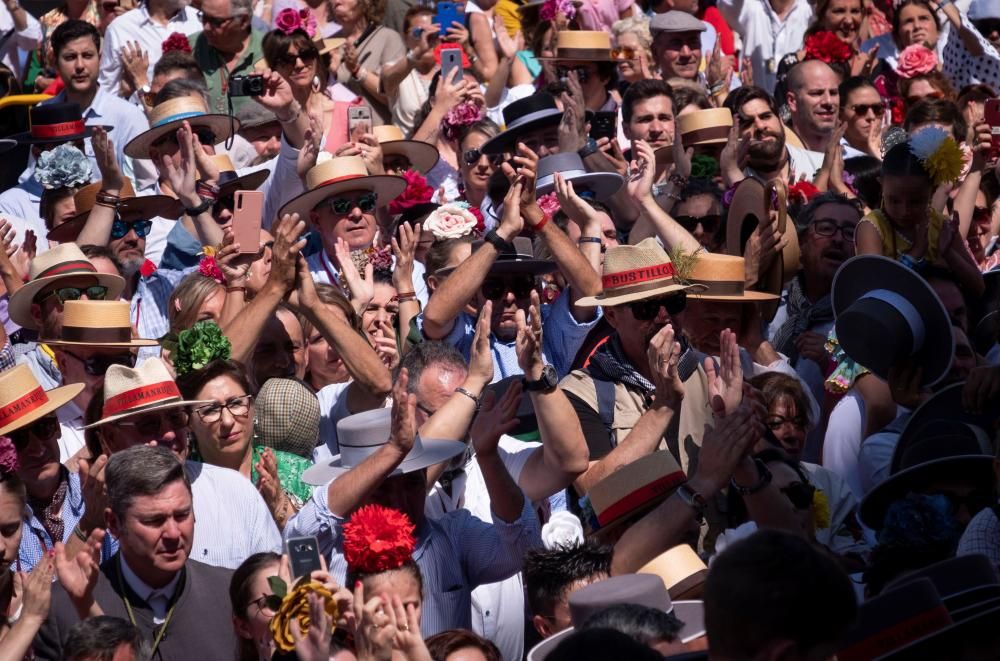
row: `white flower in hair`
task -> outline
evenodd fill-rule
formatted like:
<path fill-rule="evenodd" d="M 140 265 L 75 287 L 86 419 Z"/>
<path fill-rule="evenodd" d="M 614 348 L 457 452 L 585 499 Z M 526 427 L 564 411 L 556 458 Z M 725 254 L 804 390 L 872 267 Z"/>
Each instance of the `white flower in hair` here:
<path fill-rule="evenodd" d="M 572 548 L 582 545 L 585 539 L 582 524 L 576 516 L 567 511 L 561 511 L 552 514 L 549 521 L 542 527 L 541 534 L 543 545 L 547 550 L 555 550 L 559 548 Z"/>
<path fill-rule="evenodd" d="M 42 153 L 36 162 L 34 177 L 45 189 L 51 190 L 56 188 L 82 186 L 91 183 L 92 168 L 90 161 L 84 153 L 70 144 L 62 144 L 53 149 Z"/>
<path fill-rule="evenodd" d="M 468 210 L 468 204 L 455 202 L 443 205 L 434 210 L 426 219 L 423 224 L 423 229 L 430 232 L 438 239 L 458 238 L 472 233 L 478 224 L 476 217 Z"/>

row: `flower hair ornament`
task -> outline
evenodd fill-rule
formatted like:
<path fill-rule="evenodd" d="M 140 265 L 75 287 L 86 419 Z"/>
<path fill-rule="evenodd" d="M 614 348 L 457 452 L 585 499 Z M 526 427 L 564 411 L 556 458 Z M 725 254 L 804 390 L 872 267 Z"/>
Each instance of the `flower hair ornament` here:
<path fill-rule="evenodd" d="M 936 52 L 922 44 L 914 44 L 907 47 L 899 54 L 896 72 L 900 77 L 908 79 L 931 72 L 937 68 L 939 63 Z"/>
<path fill-rule="evenodd" d="M 854 52 L 851 46 L 843 41 L 830 31 L 819 31 L 805 38 L 805 60 L 816 59 L 828 64 L 835 63 L 843 63 L 849 61 Z"/>
<path fill-rule="evenodd" d="M 35 166 L 34 179 L 46 189 L 50 190 L 60 188 L 82 186 L 91 183 L 92 167 L 90 161 L 84 153 L 70 144 L 61 144 L 54 149 L 44 152 L 39 156 Z"/>
<path fill-rule="evenodd" d="M 576 16 L 577 10 L 572 0 L 546 0 L 540 10 L 539 16 L 542 21 L 552 21 L 561 13 L 567 20 L 571 20 Z"/>
<path fill-rule="evenodd" d="M 287 35 L 290 35 L 297 31 L 303 31 L 311 40 L 316 37 L 318 26 L 317 20 L 311 11 L 307 8 L 299 9 L 287 8 L 280 11 L 276 16 L 274 20 L 274 28 L 279 31 Z"/>
<path fill-rule="evenodd" d="M 481 107 L 474 101 L 469 100 L 458 104 L 449 110 L 441 121 L 441 130 L 443 134 L 448 140 L 457 141 L 462 133 L 462 129 L 475 123 L 483 119 L 484 115 Z"/>
<path fill-rule="evenodd" d="M 415 527 L 405 514 L 397 510 L 377 505 L 369 505 L 358 509 L 343 526 L 343 548 L 345 559 L 354 573 L 371 574 L 398 569 L 411 560 L 416 544 L 414 533 Z"/>
<path fill-rule="evenodd" d="M 200 260 L 198 266 L 198 272 L 202 275 L 211 278 L 224 285 L 225 283 L 225 278 L 216 258 L 213 250 L 210 255 L 207 250 Z"/>
<path fill-rule="evenodd" d="M 911 135 L 908 144 L 910 153 L 919 160 L 936 186 L 954 182 L 961 174 L 965 160 L 965 156 L 958 144 L 944 129 L 937 127 L 928 127 L 920 130 Z"/>
<path fill-rule="evenodd" d="M 436 240 L 459 238 L 471 234 L 476 234 L 481 222 L 472 212 L 468 204 L 464 202 L 453 202 L 440 206 L 428 215 L 421 228 L 432 233 Z"/>
<path fill-rule="evenodd" d="M 173 32 L 161 44 L 162 51 L 164 54 L 170 51 L 179 51 L 187 53 L 192 53 L 192 49 L 187 36 L 179 32 Z"/>
<path fill-rule="evenodd" d="M 172 361 L 178 377 L 188 373 L 203 368 L 214 359 L 227 360 L 231 355 L 231 343 L 216 323 L 211 321 L 200 321 L 191 328 L 180 332 L 174 344 L 167 338 L 165 347 L 171 351 Z"/>
<path fill-rule="evenodd" d="M 0 436 L 0 482 L 7 475 L 15 474 L 19 469 L 19 464 L 17 452 L 13 442 L 8 436 Z"/>
<path fill-rule="evenodd" d="M 585 533 L 580 519 L 569 511 L 560 511 L 552 514 L 548 521 L 541 528 L 541 539 L 546 550 L 569 549 L 581 546 L 585 541 Z"/>
<path fill-rule="evenodd" d="M 428 185 L 427 179 L 418 172 L 411 169 L 404 172 L 402 176 L 406 181 L 406 187 L 401 195 L 390 202 L 388 210 L 391 216 L 400 214 L 412 207 L 430 202 L 434 193 L 434 189 Z"/>

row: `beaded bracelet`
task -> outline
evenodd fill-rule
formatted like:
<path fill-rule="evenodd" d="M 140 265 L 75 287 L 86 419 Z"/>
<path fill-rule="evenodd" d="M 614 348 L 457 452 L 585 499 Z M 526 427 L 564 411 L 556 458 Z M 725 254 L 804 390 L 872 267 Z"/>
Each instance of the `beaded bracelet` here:
<path fill-rule="evenodd" d="M 598 237 L 581 236 L 578 240 L 578 244 L 591 243 L 598 244 L 602 244 L 602 238 Z"/>

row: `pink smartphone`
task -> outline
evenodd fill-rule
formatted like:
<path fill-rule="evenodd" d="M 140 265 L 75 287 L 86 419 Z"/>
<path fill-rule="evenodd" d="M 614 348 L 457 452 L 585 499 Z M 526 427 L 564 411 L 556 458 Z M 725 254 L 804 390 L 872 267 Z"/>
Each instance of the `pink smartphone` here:
<path fill-rule="evenodd" d="M 235 240 L 241 247 L 240 254 L 257 254 L 260 246 L 260 233 L 264 202 L 264 193 L 260 191 L 236 191 L 234 201 L 233 222 L 232 226 Z"/>

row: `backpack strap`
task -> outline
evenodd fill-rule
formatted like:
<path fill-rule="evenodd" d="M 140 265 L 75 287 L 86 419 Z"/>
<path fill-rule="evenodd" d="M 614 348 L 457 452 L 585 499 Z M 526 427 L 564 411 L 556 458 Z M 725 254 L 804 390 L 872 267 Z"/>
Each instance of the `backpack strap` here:
<path fill-rule="evenodd" d="M 615 383 L 608 381 L 593 379 L 596 392 L 598 408 L 598 412 L 602 422 L 607 430 L 613 447 L 617 445 L 614 436 L 613 427 L 615 408 Z"/>

